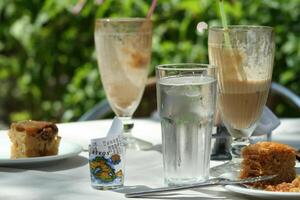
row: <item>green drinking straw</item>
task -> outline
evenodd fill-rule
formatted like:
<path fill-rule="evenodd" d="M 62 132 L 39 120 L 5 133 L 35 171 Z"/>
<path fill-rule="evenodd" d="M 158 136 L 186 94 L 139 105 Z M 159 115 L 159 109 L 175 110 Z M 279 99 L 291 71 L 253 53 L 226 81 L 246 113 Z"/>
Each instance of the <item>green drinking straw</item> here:
<path fill-rule="evenodd" d="M 223 0 L 219 0 L 219 6 L 221 18 L 222 25 L 224 29 L 224 37 L 226 46 L 227 46 L 231 49 L 232 47 L 230 41 L 229 35 L 228 32 L 228 28 L 226 14 L 225 15 Z"/>
<path fill-rule="evenodd" d="M 219 0 L 219 6 L 221 18 L 223 29 L 224 27 L 224 34 L 225 46 L 226 46 L 230 49 L 232 49 L 232 44 L 231 46 L 230 38 L 228 32 L 229 28 L 228 30 L 227 20 L 224 8 L 223 1 L 224 0 Z M 245 72 L 243 68 L 239 65 L 238 64 L 236 59 L 234 64 L 233 62 L 233 64 L 236 69 L 237 73 L 241 75 L 242 80 L 247 80 L 247 77 Z"/>

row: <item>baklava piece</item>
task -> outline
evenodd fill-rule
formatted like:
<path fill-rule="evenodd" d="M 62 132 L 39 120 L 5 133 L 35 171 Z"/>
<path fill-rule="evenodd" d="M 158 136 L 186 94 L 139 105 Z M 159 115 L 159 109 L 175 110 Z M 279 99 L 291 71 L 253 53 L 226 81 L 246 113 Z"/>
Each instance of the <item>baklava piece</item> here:
<path fill-rule="evenodd" d="M 276 185 L 284 182 L 288 183 L 292 182 L 295 178 L 296 174 L 295 167 L 295 159 L 296 161 L 295 149 L 287 145 L 274 142 L 258 142 L 260 143 L 253 144 L 243 148 L 242 153 L 242 157 L 243 159 L 240 173 L 240 177 L 243 178 L 262 176 L 269 175 L 278 175 L 273 179 L 255 184 L 252 186 L 263 188 L 269 185 Z"/>
<path fill-rule="evenodd" d="M 11 148 L 11 158 L 16 158 L 37 157 L 44 156 L 57 155 L 60 141 L 61 138 L 58 135 L 58 128 L 54 123 L 41 121 L 34 121 L 28 120 L 30 121 L 23 121 L 15 123 L 11 125 L 8 135 L 12 143 Z"/>

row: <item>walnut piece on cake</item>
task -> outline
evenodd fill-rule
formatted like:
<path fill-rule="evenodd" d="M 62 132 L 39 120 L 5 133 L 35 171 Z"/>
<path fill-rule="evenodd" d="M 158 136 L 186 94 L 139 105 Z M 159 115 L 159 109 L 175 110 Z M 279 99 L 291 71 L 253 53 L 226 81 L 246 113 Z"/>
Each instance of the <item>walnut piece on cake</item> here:
<path fill-rule="evenodd" d="M 255 187 L 259 187 L 263 188 L 268 185 L 275 185 L 280 183 L 285 182 L 289 183 L 293 181 L 296 175 L 295 166 L 296 155 L 295 154 L 295 149 L 287 145 L 274 142 L 261 142 L 247 146 L 242 149 L 242 157 L 243 159 L 241 167 L 240 176 L 242 178 L 254 177 L 258 176 L 271 175 L 276 175 L 278 176 L 270 180 L 258 183 L 253 185 Z"/>
<path fill-rule="evenodd" d="M 11 158 L 16 158 L 37 157 L 42 156 L 57 155 L 60 141 L 61 138 L 58 135 L 58 128 L 54 123 L 41 121 L 34 121 L 30 120 L 28 121 L 24 121 L 13 123 L 10 128 L 8 135 L 12 143 L 11 148 Z"/>
<path fill-rule="evenodd" d="M 276 185 L 270 185 L 266 187 L 267 192 L 268 191 L 283 192 L 300 192 L 300 176 L 297 177 L 290 183 L 283 182 L 283 183 Z"/>

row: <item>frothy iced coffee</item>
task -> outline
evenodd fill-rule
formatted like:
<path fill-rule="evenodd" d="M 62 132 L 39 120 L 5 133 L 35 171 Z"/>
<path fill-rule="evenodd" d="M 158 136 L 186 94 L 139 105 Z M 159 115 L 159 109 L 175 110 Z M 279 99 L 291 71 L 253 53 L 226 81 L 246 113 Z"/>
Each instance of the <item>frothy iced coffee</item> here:
<path fill-rule="evenodd" d="M 219 78 L 218 83 L 219 89 L 218 94 L 218 106 L 222 116 L 222 120 L 233 128 L 239 130 L 246 129 L 254 125 L 259 120 L 264 106 L 266 102 L 271 81 L 270 78 L 260 77 L 249 76 L 250 70 L 246 70 L 243 65 L 244 59 L 247 59 L 246 55 L 235 49 L 227 49 L 209 46 L 210 63 L 219 66 Z"/>
<path fill-rule="evenodd" d="M 223 82 L 224 88 L 219 90 L 219 108 L 223 116 L 223 120 L 231 125 L 235 129 L 245 129 L 249 127 L 254 124 L 261 115 L 262 109 L 265 104 L 268 94 L 270 80 L 246 80 L 242 81 L 236 80 L 227 80 Z"/>

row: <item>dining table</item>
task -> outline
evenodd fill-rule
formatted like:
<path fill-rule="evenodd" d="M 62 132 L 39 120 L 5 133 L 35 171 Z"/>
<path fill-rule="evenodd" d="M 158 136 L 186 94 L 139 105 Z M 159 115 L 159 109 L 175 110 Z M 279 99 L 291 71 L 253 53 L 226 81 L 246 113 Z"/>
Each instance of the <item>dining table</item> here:
<path fill-rule="evenodd" d="M 58 200 L 75 200 L 79 199 L 98 200 L 112 200 L 127 199 L 124 194 L 131 191 L 137 191 L 164 186 L 163 172 L 161 130 L 159 121 L 148 118 L 149 119 L 134 119 L 134 127 L 132 132 L 133 136 L 149 142 L 153 145 L 151 149 L 142 151 L 126 150 L 125 169 L 125 180 L 124 187 L 116 190 L 97 190 L 91 187 L 88 154 L 87 149 L 92 139 L 105 137 L 112 123 L 111 119 L 80 122 L 61 123 L 57 125 L 59 130 L 59 134 L 63 140 L 68 142 L 78 144 L 82 147 L 83 151 L 77 155 L 65 159 L 46 162 L 2 165 L 0 159 L 0 199 L 20 199 L 25 200 L 29 199 Z M 234 193 L 225 189 L 224 186 L 207 187 L 173 192 L 168 195 L 148 197 L 143 199 L 182 199 L 186 200 L 203 199 L 257 199 L 254 197 Z M 279 127 L 272 132 L 272 140 L 282 142 L 293 146 L 300 149 L 300 118 L 294 118 L 292 119 L 281 119 L 281 123 Z M 2 130 L 0 133 L 0 139 L 7 137 L 8 130 Z M 210 161 L 211 167 L 224 163 L 224 161 Z"/>

